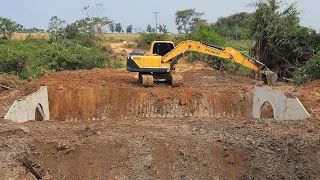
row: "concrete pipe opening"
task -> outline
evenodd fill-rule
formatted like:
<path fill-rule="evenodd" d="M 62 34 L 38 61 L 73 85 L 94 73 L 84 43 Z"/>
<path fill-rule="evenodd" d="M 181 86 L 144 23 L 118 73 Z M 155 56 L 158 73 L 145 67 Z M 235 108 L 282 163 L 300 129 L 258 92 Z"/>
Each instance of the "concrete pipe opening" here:
<path fill-rule="evenodd" d="M 260 111 L 260 117 L 266 119 L 274 119 L 274 113 L 272 105 L 268 102 L 267 101 L 261 106 Z"/>
<path fill-rule="evenodd" d="M 43 121 L 44 119 L 44 113 L 43 108 L 41 104 L 38 104 L 36 108 L 35 115 L 35 120 L 38 121 Z"/>

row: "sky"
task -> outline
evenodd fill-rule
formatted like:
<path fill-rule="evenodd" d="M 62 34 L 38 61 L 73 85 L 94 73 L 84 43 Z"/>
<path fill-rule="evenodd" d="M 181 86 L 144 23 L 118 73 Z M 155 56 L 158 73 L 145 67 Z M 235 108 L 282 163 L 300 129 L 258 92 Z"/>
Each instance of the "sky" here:
<path fill-rule="evenodd" d="M 26 28 L 30 28 L 35 27 L 46 30 L 48 27 L 48 22 L 52 16 L 57 16 L 68 23 L 71 23 L 86 16 L 81 10 L 85 6 L 95 7 L 96 4 L 101 3 L 104 5 L 104 9 L 102 16 L 105 16 L 114 21 L 119 22 L 125 27 L 131 24 L 136 28 L 140 28 L 145 30 L 148 24 L 155 26 L 155 15 L 151 12 L 159 11 L 158 18 L 159 24 L 166 24 L 169 32 L 176 32 L 176 27 L 174 21 L 176 11 L 185 9 L 194 8 L 199 12 L 204 12 L 205 14 L 204 18 L 210 22 L 214 22 L 220 17 L 226 16 L 240 12 L 252 12 L 255 10 L 247 6 L 249 2 L 253 2 L 256 0 L 171 0 L 4 0 L 0 6 L 0 16 L 9 18 L 24 26 Z M 288 4 L 296 2 L 297 3 L 297 7 L 301 12 L 301 24 L 308 27 L 311 27 L 319 31 L 320 29 L 320 9 L 320 0 L 284 0 Z"/>

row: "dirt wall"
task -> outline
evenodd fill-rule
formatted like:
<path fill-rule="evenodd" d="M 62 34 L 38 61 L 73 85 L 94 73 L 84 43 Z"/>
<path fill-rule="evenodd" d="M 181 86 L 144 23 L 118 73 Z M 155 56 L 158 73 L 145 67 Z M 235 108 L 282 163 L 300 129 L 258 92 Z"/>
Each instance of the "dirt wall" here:
<path fill-rule="evenodd" d="M 174 117 L 250 117 L 252 106 L 252 96 L 251 92 L 235 92 L 229 91 L 219 92 L 207 90 L 203 91 L 198 89 L 151 89 L 143 88 L 145 89 L 112 88 L 107 87 L 103 88 L 80 88 L 76 90 L 63 90 L 49 94 L 51 114 L 51 119 L 62 121 L 71 121 L 94 120 L 118 117 L 161 117 L 163 118 Z"/>

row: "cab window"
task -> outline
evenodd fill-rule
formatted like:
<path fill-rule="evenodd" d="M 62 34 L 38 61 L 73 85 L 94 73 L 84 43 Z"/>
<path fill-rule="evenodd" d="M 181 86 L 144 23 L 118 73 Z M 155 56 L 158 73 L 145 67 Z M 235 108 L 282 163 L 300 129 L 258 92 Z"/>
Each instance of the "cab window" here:
<path fill-rule="evenodd" d="M 174 49 L 174 45 L 171 43 L 155 43 L 153 49 L 153 54 L 154 54 L 158 55 L 163 56 L 173 49 Z"/>

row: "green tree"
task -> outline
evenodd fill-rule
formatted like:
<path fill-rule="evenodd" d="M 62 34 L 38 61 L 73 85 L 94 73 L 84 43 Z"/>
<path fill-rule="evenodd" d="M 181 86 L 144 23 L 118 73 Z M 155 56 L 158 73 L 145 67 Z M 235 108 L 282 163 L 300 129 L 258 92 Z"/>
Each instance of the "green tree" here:
<path fill-rule="evenodd" d="M 109 28 L 112 33 L 116 32 L 115 31 L 115 25 L 112 21 L 109 25 Z"/>
<path fill-rule="evenodd" d="M 66 38 L 65 33 L 63 32 L 65 25 L 65 21 L 60 19 L 60 18 L 56 16 L 52 16 L 50 20 L 49 21 L 48 30 L 46 31 L 50 33 L 50 42 L 57 42 L 62 40 Z"/>
<path fill-rule="evenodd" d="M 175 15 L 175 22 L 177 26 L 177 31 L 178 29 L 179 33 L 182 33 L 182 31 L 187 34 L 189 33 L 192 28 L 193 27 L 200 22 L 201 22 L 205 21 L 201 18 L 204 14 L 203 12 L 201 13 L 195 11 L 197 10 L 193 9 L 187 9 L 185 10 L 177 11 Z"/>
<path fill-rule="evenodd" d="M 115 26 L 115 31 L 119 33 L 123 32 L 122 31 L 122 28 L 121 23 L 117 23 Z"/>
<path fill-rule="evenodd" d="M 3 39 L 7 39 L 5 40 L 11 39 L 13 33 L 19 31 L 21 31 L 23 27 L 23 26 L 10 19 L 6 18 L 0 16 L 0 32 L 3 36 Z"/>
<path fill-rule="evenodd" d="M 257 43 L 251 51 L 251 55 L 256 57 L 274 71 L 277 72 L 280 77 L 284 77 L 291 78 L 296 70 L 300 67 L 304 66 L 312 57 L 317 48 L 316 33 L 313 29 L 302 27 L 299 23 L 299 12 L 293 4 L 285 8 L 281 6 L 280 2 L 276 0 L 268 0 L 264 1 L 260 1 L 254 4 L 256 10 L 253 16 L 253 24 L 251 32 Z"/>
<path fill-rule="evenodd" d="M 307 65 L 301 68 L 296 72 L 295 71 L 295 76 L 294 78 L 297 84 L 301 84 L 305 83 L 319 79 L 320 79 L 320 56 L 318 55 L 317 55 L 312 58 L 312 59 Z"/>
<path fill-rule="evenodd" d="M 158 30 L 160 34 L 163 33 L 163 34 L 168 33 L 166 25 L 162 24 L 164 25 L 158 25 Z"/>
<path fill-rule="evenodd" d="M 28 29 L 24 28 L 23 27 L 22 32 L 27 33 L 41 32 L 45 32 L 44 31 L 43 29 L 39 29 L 35 27 Z"/>
<path fill-rule="evenodd" d="M 60 19 L 60 18 L 56 16 L 52 16 L 50 20 L 49 19 L 49 23 L 48 30 L 46 30 L 50 33 L 55 33 L 61 30 L 65 27 L 65 21 Z"/>
<path fill-rule="evenodd" d="M 130 34 L 129 33 L 131 34 L 133 29 L 133 25 L 129 25 L 128 27 L 127 25 L 126 32 L 126 33 Z"/>
<path fill-rule="evenodd" d="M 148 24 L 147 28 L 147 32 L 150 33 L 152 33 L 152 28 L 150 24 Z"/>
<path fill-rule="evenodd" d="M 156 29 L 154 28 L 152 28 L 151 31 L 151 33 L 156 33 Z"/>
<path fill-rule="evenodd" d="M 204 42 L 215 45 L 219 46 L 223 46 L 224 44 L 224 39 L 220 35 L 213 31 L 212 30 L 210 26 L 204 23 L 199 25 L 198 28 L 195 29 L 188 34 L 187 34 L 185 38 L 189 40 L 203 41 Z M 213 56 L 207 55 L 201 53 L 195 52 L 189 52 L 188 56 L 187 56 L 189 61 L 194 61 L 201 60 L 206 62 L 214 67 L 220 67 L 221 65 L 221 59 L 218 58 Z"/>
<path fill-rule="evenodd" d="M 165 25 L 163 25 L 163 30 L 161 31 L 165 34 L 168 33 L 167 26 Z"/>
<path fill-rule="evenodd" d="M 237 40 L 242 39 L 249 39 L 250 37 L 250 27 L 252 23 L 253 17 L 253 15 L 249 13 L 243 12 L 241 13 L 233 14 L 233 15 L 226 17 L 221 17 L 213 24 L 212 25 L 214 31 L 215 31 L 222 36 L 225 37 Z"/>
<path fill-rule="evenodd" d="M 106 17 L 102 17 L 102 15 L 105 11 L 104 7 L 102 3 L 100 3 L 95 5 L 97 6 L 94 8 L 90 8 L 89 6 L 85 6 L 82 11 L 86 14 L 87 17 L 86 18 L 91 29 L 94 33 L 94 37 L 97 44 L 100 44 L 101 38 L 103 33 L 105 32 L 106 26 L 110 25 L 113 22 Z"/>
<path fill-rule="evenodd" d="M 74 39 L 78 37 L 80 33 L 79 27 L 77 23 L 70 23 L 72 24 L 68 24 L 65 28 L 64 30 L 66 33 L 66 38 L 69 39 Z"/>

